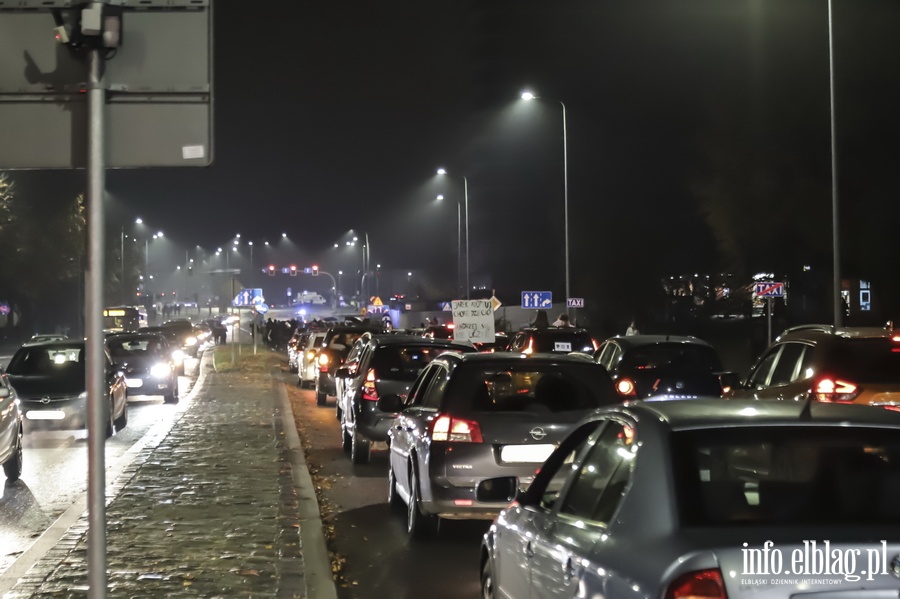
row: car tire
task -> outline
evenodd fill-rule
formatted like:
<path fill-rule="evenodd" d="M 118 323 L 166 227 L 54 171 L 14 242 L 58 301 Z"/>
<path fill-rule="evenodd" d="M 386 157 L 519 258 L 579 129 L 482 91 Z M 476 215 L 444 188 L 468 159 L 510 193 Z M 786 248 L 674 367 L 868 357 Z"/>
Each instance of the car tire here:
<path fill-rule="evenodd" d="M 482 568 L 481 577 L 481 599 L 495 599 L 493 570 L 490 559 L 489 557 Z"/>
<path fill-rule="evenodd" d="M 390 510 L 401 513 L 405 505 L 397 490 L 397 486 L 396 477 L 393 470 L 393 468 L 389 463 L 388 482 L 388 494 L 387 498 Z"/>
<path fill-rule="evenodd" d="M 335 405 L 335 415 L 337 420 L 340 421 L 342 420 L 342 412 L 343 412 L 340 406 L 340 402 L 336 400 Z"/>
<path fill-rule="evenodd" d="M 166 395 L 164 395 L 163 399 L 165 404 L 178 404 L 179 400 L 178 396 L 174 393 Z"/>
<path fill-rule="evenodd" d="M 346 431 L 342 425 L 341 429 L 341 445 L 344 452 L 349 456 L 351 452 L 352 442 L 352 438 L 349 432 Z"/>
<path fill-rule="evenodd" d="M 23 466 L 23 435 L 21 425 L 16 438 L 17 445 L 15 450 L 8 460 L 3 465 L 4 473 L 8 481 L 13 482 L 17 480 L 21 477 Z"/>
<path fill-rule="evenodd" d="M 407 532 L 410 537 L 416 539 L 424 539 L 432 537 L 437 533 L 439 518 L 437 515 L 427 515 L 422 513 L 420 509 L 419 488 L 418 474 L 413 466 L 410 473 L 410 498 L 407 507 Z"/>
<path fill-rule="evenodd" d="M 350 456 L 353 464 L 366 464 L 369 462 L 371 453 L 371 445 L 370 441 L 358 433 L 355 427 L 351 437 L 351 443 Z"/>
<path fill-rule="evenodd" d="M 327 396 L 325 393 L 321 392 L 317 388 L 316 393 L 316 406 L 325 406 L 327 401 Z"/>

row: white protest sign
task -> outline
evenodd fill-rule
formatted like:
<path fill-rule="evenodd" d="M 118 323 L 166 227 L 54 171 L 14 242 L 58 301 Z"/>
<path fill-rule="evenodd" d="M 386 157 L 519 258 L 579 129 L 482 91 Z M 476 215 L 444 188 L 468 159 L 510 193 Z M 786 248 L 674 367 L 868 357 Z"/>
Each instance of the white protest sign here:
<path fill-rule="evenodd" d="M 452 311 L 454 327 L 453 331 L 454 339 L 458 341 L 469 341 L 475 343 L 493 343 L 495 338 L 494 317 L 492 304 L 490 298 L 481 300 L 452 300 Z"/>

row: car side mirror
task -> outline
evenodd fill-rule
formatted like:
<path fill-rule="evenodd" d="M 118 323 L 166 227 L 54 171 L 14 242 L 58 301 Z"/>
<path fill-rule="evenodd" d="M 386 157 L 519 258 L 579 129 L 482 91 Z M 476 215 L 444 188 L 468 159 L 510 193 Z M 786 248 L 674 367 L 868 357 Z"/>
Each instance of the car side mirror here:
<path fill-rule="evenodd" d="M 484 503 L 490 503 L 511 502 L 516 500 L 520 497 L 519 488 L 519 480 L 515 477 L 498 477 L 483 480 L 476 485 L 475 496 L 476 501 Z"/>
<path fill-rule="evenodd" d="M 398 413 L 403 410 L 404 406 L 403 401 L 399 395 L 393 394 L 389 394 L 379 397 L 376 405 L 379 410 L 386 413 Z"/>
<path fill-rule="evenodd" d="M 0 387 L 0 399 L 4 399 L 9 397 L 11 394 L 10 388 L 6 387 Z"/>

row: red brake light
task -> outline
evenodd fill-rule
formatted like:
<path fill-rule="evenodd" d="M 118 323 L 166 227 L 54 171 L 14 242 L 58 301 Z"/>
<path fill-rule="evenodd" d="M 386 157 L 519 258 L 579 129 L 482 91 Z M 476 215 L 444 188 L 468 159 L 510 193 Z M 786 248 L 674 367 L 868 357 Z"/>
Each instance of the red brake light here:
<path fill-rule="evenodd" d="M 719 569 L 709 569 L 688 573 L 681 576 L 670 584 L 665 595 L 665 599 L 728 599 Z"/>
<path fill-rule="evenodd" d="M 364 380 L 362 387 L 362 399 L 370 401 L 377 401 L 378 397 L 375 387 L 375 381 L 376 379 L 374 369 L 369 369 Z"/>
<path fill-rule="evenodd" d="M 328 367 L 329 359 L 327 354 L 319 354 L 317 361 L 320 372 L 328 372 Z"/>
<path fill-rule="evenodd" d="M 431 436 L 434 441 L 444 441 L 465 442 L 482 443 L 483 439 L 478 422 L 467 420 L 452 417 L 448 415 L 440 415 L 433 421 L 432 426 Z"/>
<path fill-rule="evenodd" d="M 616 389 L 619 394 L 623 396 L 636 396 L 636 389 L 634 383 L 631 379 L 627 378 L 621 378 L 616 383 Z"/>
<path fill-rule="evenodd" d="M 852 403 L 855 398 L 860 395 L 860 389 L 853 383 L 832 377 L 824 377 L 817 380 L 813 389 L 814 398 L 818 401 L 823 402 L 846 403 Z"/>
<path fill-rule="evenodd" d="M 528 345 L 524 348 L 523 347 L 522 353 L 527 354 L 532 354 L 534 350 L 533 347 L 533 339 L 529 339 Z"/>

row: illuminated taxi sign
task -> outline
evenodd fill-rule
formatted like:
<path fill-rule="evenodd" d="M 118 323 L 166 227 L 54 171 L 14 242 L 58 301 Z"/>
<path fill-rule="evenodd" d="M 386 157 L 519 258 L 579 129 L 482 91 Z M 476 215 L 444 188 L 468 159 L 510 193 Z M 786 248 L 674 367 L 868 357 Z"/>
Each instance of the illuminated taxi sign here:
<path fill-rule="evenodd" d="M 121 316 L 125 316 L 126 314 L 125 310 L 119 309 L 109 309 L 103 311 L 103 315 L 111 317 Z"/>

